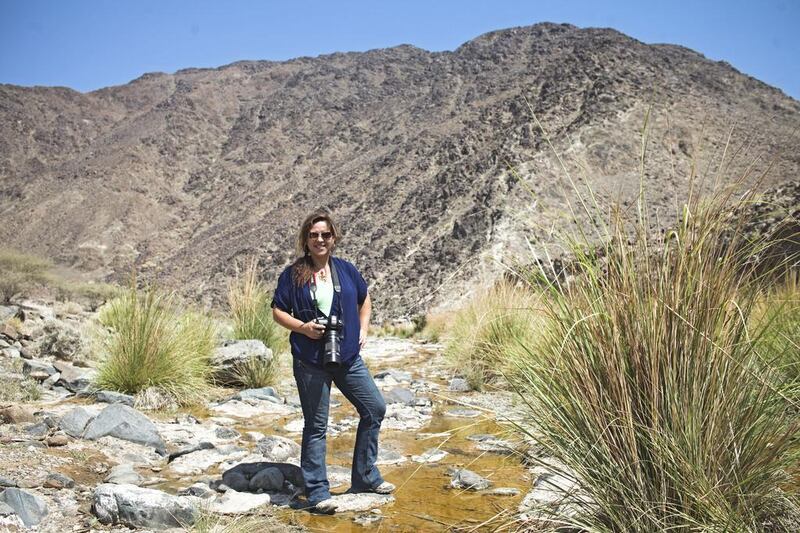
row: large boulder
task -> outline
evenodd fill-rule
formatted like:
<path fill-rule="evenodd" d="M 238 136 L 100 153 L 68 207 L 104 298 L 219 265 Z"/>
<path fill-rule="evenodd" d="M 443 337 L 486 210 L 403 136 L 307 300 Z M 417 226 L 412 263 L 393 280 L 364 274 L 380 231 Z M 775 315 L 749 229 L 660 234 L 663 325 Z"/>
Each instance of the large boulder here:
<path fill-rule="evenodd" d="M 198 499 L 188 496 L 174 496 L 158 490 L 138 487 L 133 485 L 118 485 L 105 483 L 96 487 L 93 496 L 92 511 L 101 523 L 107 525 L 120 524 L 135 528 L 164 529 L 192 526 L 198 517 Z"/>
<path fill-rule="evenodd" d="M 43 499 L 33 494 L 17 488 L 6 488 L 0 495 L 0 502 L 7 504 L 22 521 L 26 527 L 31 527 L 37 525 L 48 513 L 48 509 L 46 504 Z"/>
<path fill-rule="evenodd" d="M 273 358 L 272 351 L 262 342 L 258 340 L 228 340 L 213 353 L 211 361 L 215 370 L 214 377 L 216 381 L 222 384 L 236 385 L 241 384 L 236 371 L 242 366 L 252 361 L 259 361 L 267 365 Z"/>
<path fill-rule="evenodd" d="M 143 414 L 124 404 L 111 404 L 100 412 L 86 427 L 83 433 L 83 439 L 96 440 L 105 436 L 109 436 L 155 448 L 160 455 L 166 455 L 166 447 L 154 423 Z"/>

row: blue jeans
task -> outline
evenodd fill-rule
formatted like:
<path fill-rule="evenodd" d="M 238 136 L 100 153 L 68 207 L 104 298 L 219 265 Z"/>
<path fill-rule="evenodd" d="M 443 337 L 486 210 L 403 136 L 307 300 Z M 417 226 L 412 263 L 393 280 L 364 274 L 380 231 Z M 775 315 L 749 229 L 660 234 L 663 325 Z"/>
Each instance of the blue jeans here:
<path fill-rule="evenodd" d="M 313 505 L 330 497 L 329 485 L 326 468 L 326 435 L 329 412 L 331 383 L 333 382 L 358 411 L 360 419 L 357 429 L 351 474 L 351 492 L 363 492 L 372 490 L 381 484 L 383 480 L 375 463 L 377 459 L 379 431 L 386 409 L 386 404 L 363 360 L 358 356 L 350 366 L 332 370 L 318 368 L 294 358 L 293 368 L 304 416 L 304 425 L 301 452 L 301 468 L 304 478 L 306 496 L 309 503 Z"/>

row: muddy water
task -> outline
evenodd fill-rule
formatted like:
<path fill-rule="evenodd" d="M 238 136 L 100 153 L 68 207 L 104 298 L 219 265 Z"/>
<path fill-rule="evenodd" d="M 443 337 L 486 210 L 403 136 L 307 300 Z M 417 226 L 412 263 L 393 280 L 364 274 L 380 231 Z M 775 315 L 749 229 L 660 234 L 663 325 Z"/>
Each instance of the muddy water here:
<path fill-rule="evenodd" d="M 467 439 L 469 435 L 492 434 L 504 437 L 507 430 L 488 418 L 457 418 L 446 415 L 446 411 L 458 406 L 447 401 L 448 393 L 432 397 L 434 404 L 431 422 L 418 431 L 381 431 L 381 446 L 398 452 L 408 460 L 402 464 L 380 466 L 383 477 L 396 485 L 395 502 L 380 508 L 382 519 L 368 528 L 391 531 L 440 531 L 455 527 L 483 530 L 494 530 L 509 519 L 508 514 L 515 509 L 530 486 L 526 471 L 517 457 L 484 452 L 477 448 L 477 442 Z M 325 516 L 285 509 L 278 514 L 289 523 L 306 526 L 313 531 L 332 531 L 339 532 L 364 531 L 365 527 L 353 522 L 353 513 Z M 414 378 L 446 385 L 443 381 L 427 377 L 417 370 L 425 367 L 434 354 L 420 350 L 402 357 L 390 358 L 364 356 L 373 374 L 388 367 L 411 371 Z M 350 432 L 328 438 L 328 464 L 350 468 L 355 433 Z M 467 468 L 492 481 L 492 486 L 488 491 L 474 492 L 450 488 L 450 471 L 454 468 Z M 418 463 L 411 460 L 411 456 L 420 454 L 432 448 L 439 448 L 449 453 L 440 462 L 431 464 Z M 334 420 L 356 417 L 355 409 L 339 395 L 335 395 L 344 404 L 331 412 Z M 490 495 L 491 488 L 517 488 L 520 494 L 516 496 Z M 345 485 L 331 490 L 334 495 L 343 493 L 349 487 Z"/>

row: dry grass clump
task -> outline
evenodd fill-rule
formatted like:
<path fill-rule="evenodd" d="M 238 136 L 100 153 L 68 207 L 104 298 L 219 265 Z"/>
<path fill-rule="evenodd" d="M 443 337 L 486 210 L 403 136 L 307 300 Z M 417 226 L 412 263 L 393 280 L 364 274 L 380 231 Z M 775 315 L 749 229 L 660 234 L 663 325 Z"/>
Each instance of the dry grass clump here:
<path fill-rule="evenodd" d="M 507 283 L 501 283 L 478 295 L 454 316 L 448 330 L 448 339 L 444 354 L 449 365 L 460 375 L 465 378 L 473 389 L 482 390 L 486 384 L 496 384 L 505 373 L 515 368 L 509 368 L 509 354 L 523 345 L 529 345 L 535 341 L 540 326 L 539 309 L 539 297 L 527 286 L 517 286 Z"/>
<path fill-rule="evenodd" d="M 738 227 L 730 228 L 724 216 L 734 202 L 730 194 L 719 193 L 703 201 L 692 198 L 677 226 L 664 240 L 650 237 L 644 217 L 631 221 L 618 211 L 607 229 L 609 238 L 596 254 L 583 245 L 572 247 L 583 272 L 567 286 L 548 281 L 544 271 L 535 273 L 536 283 L 549 287 L 550 306 L 538 342 L 515 354 L 514 384 L 525 403 L 532 436 L 544 451 L 568 467 L 562 474 L 574 478 L 588 496 L 577 501 L 577 515 L 551 517 L 552 522 L 595 531 L 793 531 L 800 508 L 797 497 L 798 451 L 796 408 L 780 390 L 785 378 L 768 364 L 756 348 L 766 340 L 776 322 L 753 321 L 766 280 L 746 261 L 760 251 L 760 245 L 744 241 Z"/>
<path fill-rule="evenodd" d="M 202 402 L 206 397 L 211 373 L 210 356 L 216 344 L 216 327 L 212 320 L 204 315 L 192 312 L 180 313 L 170 297 L 152 288 L 141 291 L 131 287 L 128 292 L 112 301 L 100 312 L 100 321 L 112 331 L 105 343 L 106 356 L 99 366 L 97 386 L 134 395 L 149 388 L 156 388 L 175 399 L 177 403 L 186 405 Z"/>
<path fill-rule="evenodd" d="M 228 301 L 234 324 L 233 338 L 243 340 L 254 339 L 262 341 L 274 353 L 273 361 L 276 361 L 278 355 L 289 352 L 288 333 L 273 320 L 271 306 L 271 295 L 259 278 L 257 260 L 253 257 L 247 264 L 244 270 L 230 285 L 228 291 Z"/>

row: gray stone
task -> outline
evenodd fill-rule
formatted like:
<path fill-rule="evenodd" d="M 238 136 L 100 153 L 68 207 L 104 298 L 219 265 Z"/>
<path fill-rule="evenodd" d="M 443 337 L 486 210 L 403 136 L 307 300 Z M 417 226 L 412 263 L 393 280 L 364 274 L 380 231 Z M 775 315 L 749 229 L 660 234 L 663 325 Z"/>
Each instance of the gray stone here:
<path fill-rule="evenodd" d="M 198 497 L 203 499 L 207 499 L 215 497 L 215 492 L 209 486 L 204 483 L 198 482 L 186 488 L 182 489 L 178 492 L 178 495 L 185 496 L 191 496 Z"/>
<path fill-rule="evenodd" d="M 23 364 L 23 373 L 36 378 L 44 376 L 45 377 L 56 373 L 57 371 L 55 367 L 49 363 L 37 360 L 25 360 Z"/>
<path fill-rule="evenodd" d="M 387 369 L 389 370 L 382 371 L 375 374 L 374 377 L 377 380 L 384 380 L 388 377 L 393 378 L 397 382 L 406 382 L 410 383 L 412 380 L 412 376 L 410 372 L 396 369 Z"/>
<path fill-rule="evenodd" d="M 94 369 L 78 367 L 62 361 L 55 361 L 54 366 L 61 374 L 57 384 L 61 385 L 73 393 L 78 393 L 90 390 L 94 379 L 97 373 Z"/>
<path fill-rule="evenodd" d="M 6 503 L 4 502 L 0 502 L 0 516 L 7 516 L 14 515 L 16 514 L 13 508 Z"/>
<path fill-rule="evenodd" d="M 376 463 L 378 465 L 389 465 L 402 463 L 407 461 L 407 458 L 402 455 L 396 451 L 386 447 L 380 446 L 378 452 Z"/>
<path fill-rule="evenodd" d="M 239 392 L 232 397 L 233 399 L 244 400 L 248 398 L 252 398 L 260 400 L 272 401 L 276 403 L 283 403 L 283 399 L 279 396 L 273 387 L 261 387 L 263 388 L 250 389 L 246 389 Z"/>
<path fill-rule="evenodd" d="M 128 406 L 121 404 L 111 404 L 102 410 L 85 428 L 83 437 L 89 440 L 96 440 L 104 436 L 109 436 L 155 448 L 159 454 L 166 455 L 165 445 L 154 423 L 143 414 Z"/>
<path fill-rule="evenodd" d="M 239 432 L 232 428 L 224 427 L 217 427 L 214 432 L 215 436 L 220 439 L 236 439 L 241 436 Z"/>
<path fill-rule="evenodd" d="M 273 357 L 272 351 L 262 342 L 258 340 L 231 340 L 225 342 L 222 346 L 216 349 L 212 356 L 211 361 L 212 365 L 215 369 L 214 376 L 215 380 L 222 384 L 239 384 L 239 380 L 237 376 L 237 370 L 241 365 L 253 360 L 258 360 L 264 363 L 269 363 Z"/>
<path fill-rule="evenodd" d="M 297 487 L 303 487 L 303 476 L 299 466 L 286 463 L 268 462 L 251 462 L 237 465 L 225 471 L 222 477 L 222 482 L 233 490 L 240 491 L 245 491 L 249 490 L 249 481 L 256 475 L 263 470 L 270 468 L 277 468 L 282 474 L 285 480 Z"/>
<path fill-rule="evenodd" d="M 299 459 L 301 451 L 301 446 L 291 439 L 279 436 L 268 436 L 258 441 L 256 445 L 256 452 L 262 454 L 267 461 L 274 462 L 286 462 L 292 459 Z"/>
<path fill-rule="evenodd" d="M 183 448 L 177 451 L 170 453 L 168 458 L 168 462 L 171 462 L 180 457 L 199 451 L 203 450 L 207 450 L 215 448 L 214 443 L 203 441 L 195 445 Z"/>
<path fill-rule="evenodd" d="M 44 487 L 57 489 L 72 488 L 76 485 L 73 479 L 67 476 L 60 473 L 50 473 L 46 478 L 43 485 Z"/>
<path fill-rule="evenodd" d="M 42 421 L 35 424 L 29 426 L 25 428 L 26 433 L 33 437 L 41 438 L 47 435 L 50 429 L 46 422 Z"/>
<path fill-rule="evenodd" d="M 29 360 L 33 359 L 35 354 L 31 348 L 27 346 L 24 346 L 18 350 L 20 355 L 23 359 Z"/>
<path fill-rule="evenodd" d="M 108 390 L 101 390 L 96 393 L 95 396 L 96 401 L 102 403 L 111 403 L 109 404 L 119 403 L 133 407 L 134 403 L 134 397 L 130 395 Z"/>
<path fill-rule="evenodd" d="M 5 487 L 3 488 L 12 487 L 17 487 L 17 483 L 13 480 L 12 479 L 1 476 L 0 477 L 0 487 Z"/>
<path fill-rule="evenodd" d="M 95 488 L 91 510 L 101 523 L 106 525 L 121 524 L 129 527 L 159 529 L 187 527 L 193 525 L 198 516 L 198 504 L 196 499 L 186 496 L 173 496 L 161 491 L 129 485 L 101 484 Z"/>
<path fill-rule="evenodd" d="M 353 512 L 361 512 L 368 511 L 374 508 L 394 502 L 395 498 L 390 495 L 383 495 L 372 493 L 347 493 L 340 495 L 335 495 L 332 497 L 336 505 L 336 513 Z"/>
<path fill-rule="evenodd" d="M 111 469 L 104 482 L 120 485 L 128 484 L 138 486 L 142 484 L 143 480 L 142 476 L 135 470 L 133 464 L 125 463 L 116 466 Z"/>
<path fill-rule="evenodd" d="M 0 495 L 0 501 L 5 503 L 14 510 L 15 514 L 20 517 L 25 526 L 29 528 L 38 524 L 48 513 L 48 509 L 46 504 L 43 499 L 38 496 L 17 488 L 6 488 Z"/>
<path fill-rule="evenodd" d="M 15 347 L 10 347 L 2 349 L 2 351 L 3 355 L 9 358 L 15 359 L 21 357 L 21 350 Z"/>
<path fill-rule="evenodd" d="M 0 323 L 3 323 L 10 319 L 14 317 L 20 312 L 20 308 L 16 306 L 12 305 L 0 305 Z"/>
<path fill-rule="evenodd" d="M 449 390 L 452 392 L 468 392 L 472 390 L 472 389 L 466 379 L 460 378 L 452 378 L 449 384 Z"/>
<path fill-rule="evenodd" d="M 472 471 L 465 469 L 459 469 L 461 470 L 456 470 L 452 476 L 450 486 L 457 489 L 463 489 L 476 491 L 483 490 L 489 487 L 491 483 L 488 479 L 484 478 Z"/>
<path fill-rule="evenodd" d="M 84 407 L 77 407 L 64 415 L 59 422 L 59 426 L 66 434 L 75 438 L 80 438 L 83 434 L 84 430 L 93 417 Z"/>
<path fill-rule="evenodd" d="M 372 526 L 384 519 L 383 518 L 383 515 L 379 513 L 371 512 L 369 513 L 360 514 L 353 518 L 353 522 L 361 526 L 365 527 Z M 376 511 L 376 509 L 372 511 Z"/>
<path fill-rule="evenodd" d="M 262 470 L 257 473 L 250 479 L 248 488 L 251 492 L 264 491 L 280 491 L 283 487 L 285 478 L 280 470 L 275 467 L 270 467 Z"/>
<path fill-rule="evenodd" d="M 415 396 L 413 392 L 408 389 L 399 387 L 396 387 L 391 390 L 383 394 L 384 399 L 387 404 L 401 403 L 407 405 L 414 405 Z"/>

